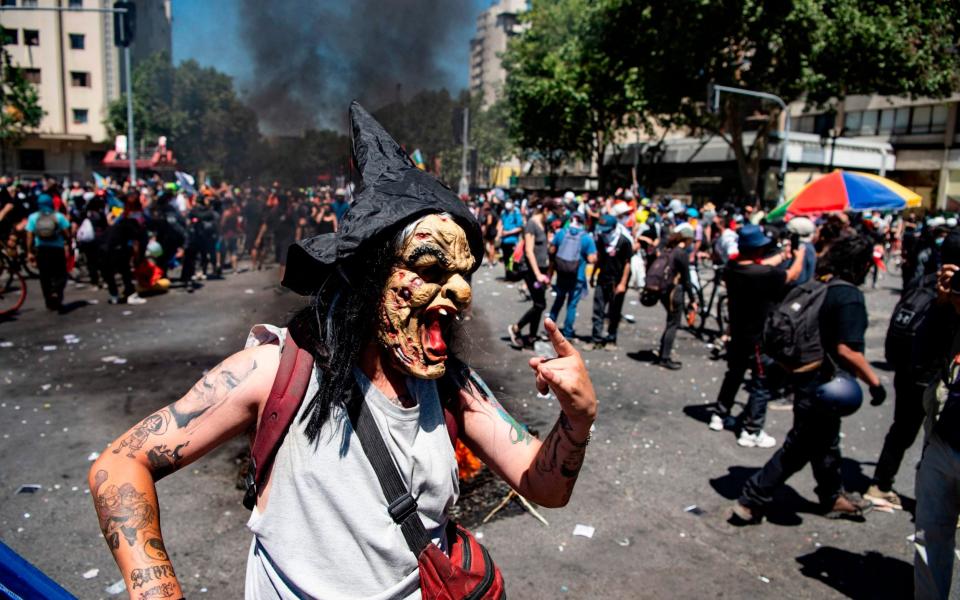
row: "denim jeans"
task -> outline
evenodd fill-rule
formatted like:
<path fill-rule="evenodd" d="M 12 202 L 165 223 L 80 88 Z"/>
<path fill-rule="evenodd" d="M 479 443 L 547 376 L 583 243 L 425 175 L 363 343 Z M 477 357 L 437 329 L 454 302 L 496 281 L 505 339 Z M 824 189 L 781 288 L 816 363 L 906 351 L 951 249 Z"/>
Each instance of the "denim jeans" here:
<path fill-rule="evenodd" d="M 914 566 L 915 598 L 919 600 L 948 598 L 954 569 L 956 527 L 960 510 L 960 453 L 944 441 L 937 433 L 933 431 L 925 447 L 916 480 L 916 495 L 917 499 Z"/>
<path fill-rule="evenodd" d="M 575 334 L 574 328 L 576 317 L 577 307 L 584 290 L 586 286 L 586 282 L 577 281 L 570 285 L 561 285 L 558 280 L 556 287 L 557 294 L 549 313 L 550 319 L 556 322 L 565 300 L 567 304 L 566 316 L 561 331 L 565 337 L 572 338 Z"/>

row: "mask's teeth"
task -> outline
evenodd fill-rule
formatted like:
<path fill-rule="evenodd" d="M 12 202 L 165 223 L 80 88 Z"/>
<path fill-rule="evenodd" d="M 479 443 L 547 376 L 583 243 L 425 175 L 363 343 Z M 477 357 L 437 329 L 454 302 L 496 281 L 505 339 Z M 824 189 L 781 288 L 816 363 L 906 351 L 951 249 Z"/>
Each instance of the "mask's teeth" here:
<path fill-rule="evenodd" d="M 442 316 L 447 316 L 448 314 L 446 310 L 447 309 L 441 308 L 438 311 L 438 313 Z"/>

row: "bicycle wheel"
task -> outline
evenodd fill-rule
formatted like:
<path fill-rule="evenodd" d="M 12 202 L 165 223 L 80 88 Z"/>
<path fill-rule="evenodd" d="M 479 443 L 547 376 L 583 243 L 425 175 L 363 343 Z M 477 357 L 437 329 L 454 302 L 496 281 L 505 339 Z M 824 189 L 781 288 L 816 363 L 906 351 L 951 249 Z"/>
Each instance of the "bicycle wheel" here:
<path fill-rule="evenodd" d="M 718 298 L 717 312 L 717 319 L 720 331 L 719 334 L 723 335 L 729 326 L 729 311 L 727 297 L 725 294 Z"/>
<path fill-rule="evenodd" d="M 25 300 L 27 292 L 26 280 L 20 272 L 11 268 L 9 262 L 3 260 L 0 264 L 0 316 L 5 316 L 11 314 L 20 308 Z"/>

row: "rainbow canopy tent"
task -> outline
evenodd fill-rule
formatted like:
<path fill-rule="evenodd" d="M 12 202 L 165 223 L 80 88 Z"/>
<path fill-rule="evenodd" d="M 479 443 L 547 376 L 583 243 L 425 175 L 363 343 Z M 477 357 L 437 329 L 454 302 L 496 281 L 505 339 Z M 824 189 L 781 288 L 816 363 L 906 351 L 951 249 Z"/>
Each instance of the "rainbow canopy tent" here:
<path fill-rule="evenodd" d="M 899 210 L 920 205 L 921 197 L 912 191 L 888 179 L 872 174 L 837 170 L 804 186 L 793 198 L 777 207 L 766 217 L 768 221 L 777 221 L 788 215 L 804 215 L 829 212 L 883 210 Z"/>

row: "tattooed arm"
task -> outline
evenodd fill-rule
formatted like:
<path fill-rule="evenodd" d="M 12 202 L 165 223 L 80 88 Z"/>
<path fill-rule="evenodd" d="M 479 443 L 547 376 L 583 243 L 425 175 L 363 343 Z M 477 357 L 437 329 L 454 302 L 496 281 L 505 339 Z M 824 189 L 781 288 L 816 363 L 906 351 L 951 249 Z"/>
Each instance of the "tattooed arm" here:
<path fill-rule="evenodd" d="M 459 395 L 463 412 L 463 438 L 465 443 L 489 466 L 523 496 L 543 506 L 560 507 L 568 503 L 584 460 L 589 433 L 597 412 L 597 399 L 585 366 L 579 354 L 558 330 L 556 325 L 548 319 L 544 324 L 559 357 L 553 359 L 533 358 L 529 364 L 535 372 L 537 389 L 542 393 L 552 389 L 561 406 L 561 413 L 552 430 L 542 442 L 528 432 L 499 403 L 479 378 L 472 375 L 467 386 Z"/>
<path fill-rule="evenodd" d="M 181 599 L 183 595 L 164 545 L 161 531 L 155 482 L 193 461 L 255 424 L 261 404 L 268 396 L 279 361 L 277 346 L 265 345 L 238 352 L 210 371 L 181 399 L 145 418 L 113 442 L 90 468 L 89 482 L 101 530 L 126 582 L 131 600 Z"/>

